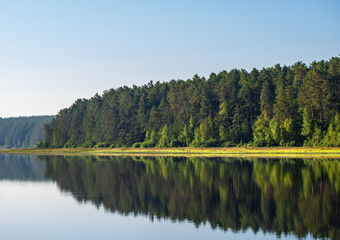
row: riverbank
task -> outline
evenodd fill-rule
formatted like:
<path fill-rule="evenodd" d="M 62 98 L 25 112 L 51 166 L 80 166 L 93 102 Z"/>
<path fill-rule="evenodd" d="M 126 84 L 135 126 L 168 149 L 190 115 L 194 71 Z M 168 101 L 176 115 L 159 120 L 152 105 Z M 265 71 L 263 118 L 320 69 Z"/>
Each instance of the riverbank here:
<path fill-rule="evenodd" d="M 246 157 L 269 158 L 315 158 L 320 158 L 324 157 L 329 158 L 340 158 L 340 148 L 323 148 L 319 147 L 315 148 L 307 147 L 294 147 L 278 148 L 280 147 L 272 148 L 240 148 L 236 147 L 234 148 L 73 148 L 51 149 L 14 149 L 0 150 L 0 153 L 17 154 L 53 155 L 97 155 L 120 156 L 173 156 L 194 157 L 198 156 L 205 157 Z"/>

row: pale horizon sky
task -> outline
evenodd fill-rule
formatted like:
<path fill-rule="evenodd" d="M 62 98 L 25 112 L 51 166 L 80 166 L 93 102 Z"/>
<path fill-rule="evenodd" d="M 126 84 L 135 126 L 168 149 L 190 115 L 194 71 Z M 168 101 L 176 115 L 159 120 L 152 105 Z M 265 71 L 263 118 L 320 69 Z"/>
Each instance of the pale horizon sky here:
<path fill-rule="evenodd" d="M 291 65 L 299 61 L 309 64 L 313 61 L 327 60 L 340 54 L 340 1 L 318 0 L 283 1 L 265 0 L 254 1 L 192 0 L 155 1 L 73 0 L 34 0 L 28 1 L 20 0 L 0 1 L 0 117 L 43 115 L 55 115 L 63 108 L 69 107 L 79 98 L 89 98 L 108 89 L 124 86 L 143 85 L 151 81 L 169 81 L 173 79 L 190 79 L 196 74 L 207 77 L 213 72 L 217 73 L 223 70 L 229 71 L 234 68 L 250 71 L 253 67 L 260 69 L 273 66 L 278 63 L 282 65 Z"/>

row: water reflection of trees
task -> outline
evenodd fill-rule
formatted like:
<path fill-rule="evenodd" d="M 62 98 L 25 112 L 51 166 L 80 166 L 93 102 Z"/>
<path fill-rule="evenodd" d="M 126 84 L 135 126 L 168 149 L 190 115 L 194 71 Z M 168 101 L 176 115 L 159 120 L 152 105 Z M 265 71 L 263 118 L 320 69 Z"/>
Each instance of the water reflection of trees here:
<path fill-rule="evenodd" d="M 274 232 L 279 235 L 283 233 L 293 233 L 298 236 L 305 236 L 310 231 L 314 237 L 330 237 L 335 240 L 340 234 L 340 162 L 336 160 L 297 159 L 275 160 L 258 159 L 254 160 L 183 158 L 155 158 L 101 157 L 46 156 L 42 157 L 46 161 L 46 177 L 54 179 L 62 190 L 72 192 L 77 201 L 91 201 L 97 206 L 102 205 L 108 210 L 125 214 L 146 214 L 153 218 L 169 218 L 173 220 L 186 220 L 193 221 L 196 225 L 209 222 L 213 228 L 231 229 L 237 231 L 250 228 L 255 232 L 259 230 Z"/>
<path fill-rule="evenodd" d="M 45 164 L 38 160 L 36 156 L 25 155 L 7 154 L 0 154 L 0 181 L 4 180 L 17 181 L 44 181 Z"/>

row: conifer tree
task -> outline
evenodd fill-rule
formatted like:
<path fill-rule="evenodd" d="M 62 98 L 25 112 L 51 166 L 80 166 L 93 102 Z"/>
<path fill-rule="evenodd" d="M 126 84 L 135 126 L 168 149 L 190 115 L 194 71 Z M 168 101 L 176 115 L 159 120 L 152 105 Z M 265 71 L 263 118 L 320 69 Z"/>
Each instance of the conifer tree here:
<path fill-rule="evenodd" d="M 273 101 L 274 103 L 271 87 L 268 81 L 267 80 L 263 83 L 263 87 L 262 87 L 260 99 L 261 103 L 261 111 L 266 117 L 271 118 L 273 114 Z"/>
<path fill-rule="evenodd" d="M 305 144 L 308 144 L 314 132 L 314 125 L 311 114 L 310 113 L 307 107 L 305 107 L 303 113 L 303 117 L 302 130 L 301 134 L 306 138 L 306 140 Z"/>

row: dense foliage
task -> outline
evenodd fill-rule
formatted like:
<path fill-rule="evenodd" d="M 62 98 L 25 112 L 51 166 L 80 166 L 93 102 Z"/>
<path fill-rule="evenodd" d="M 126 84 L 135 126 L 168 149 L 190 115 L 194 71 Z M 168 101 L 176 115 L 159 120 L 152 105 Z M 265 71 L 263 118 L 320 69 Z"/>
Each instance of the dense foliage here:
<path fill-rule="evenodd" d="M 55 116 L 32 116 L 30 117 L 20 117 L 4 118 L 0 118 L 0 148 L 26 148 L 33 147 L 40 141 L 44 140 L 45 136 L 44 129 L 44 124 L 49 123 Z"/>
<path fill-rule="evenodd" d="M 260 70 L 254 69 L 250 72 L 234 69 L 228 72 L 224 70 L 218 74 L 212 73 L 208 79 L 196 75 L 187 81 L 177 80 L 162 83 L 158 82 L 149 84 L 139 87 L 122 87 L 105 91 L 101 96 L 97 94 L 90 99 L 78 99 L 71 107 L 61 110 L 53 121 L 45 127 L 46 137 L 45 141 L 40 143 L 39 147 L 112 147 L 123 146 L 146 147 L 167 147 L 190 146 L 197 147 L 230 146 L 246 144 L 257 146 L 340 146 L 340 57 L 335 57 L 327 61 L 314 62 L 309 66 L 303 63 L 298 62 L 292 66 L 282 66 L 278 65 Z"/>
<path fill-rule="evenodd" d="M 193 222 L 197 225 L 210 223 L 213 228 L 230 229 L 234 231 L 241 231 L 250 228 L 254 231 L 274 232 L 278 235 L 292 233 L 300 237 L 305 237 L 309 232 L 315 237 L 324 238 L 339 239 L 340 209 L 340 162 L 336 160 L 298 159 L 283 159 L 279 160 L 259 159 L 254 160 L 234 159 L 174 158 L 151 158 L 107 157 L 41 156 L 46 164 L 45 176 L 56 181 L 58 186 L 64 191 L 71 192 L 79 202 L 89 201 L 98 206 L 103 206 L 106 210 L 123 214 L 147 215 L 151 218 L 168 218 L 175 221 L 188 221 Z"/>

